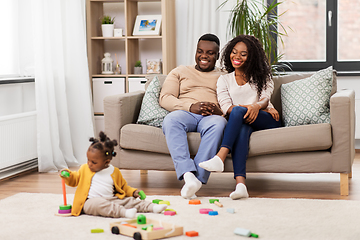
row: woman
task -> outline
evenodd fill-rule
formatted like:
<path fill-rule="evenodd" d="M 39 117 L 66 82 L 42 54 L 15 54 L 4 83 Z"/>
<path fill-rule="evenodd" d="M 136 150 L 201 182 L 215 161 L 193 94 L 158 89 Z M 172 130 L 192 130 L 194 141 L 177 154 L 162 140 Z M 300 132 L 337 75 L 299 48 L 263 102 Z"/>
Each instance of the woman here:
<path fill-rule="evenodd" d="M 219 103 L 224 115 L 228 116 L 228 122 L 224 131 L 224 137 L 219 152 L 212 159 L 200 163 L 199 166 L 209 171 L 213 171 L 222 172 L 224 168 L 224 161 L 227 155 L 231 152 L 233 161 L 234 175 L 237 184 L 235 190 L 230 195 L 231 199 L 248 198 L 248 192 L 245 184 L 246 174 L 246 161 L 248 153 L 250 135 L 254 131 L 280 127 L 279 115 L 277 111 L 270 102 L 271 95 L 273 91 L 274 87 L 271 77 L 271 69 L 264 51 L 258 39 L 253 36 L 245 35 L 239 35 L 230 41 L 225 47 L 221 60 L 228 74 L 220 76 L 217 83 L 217 93 Z"/>

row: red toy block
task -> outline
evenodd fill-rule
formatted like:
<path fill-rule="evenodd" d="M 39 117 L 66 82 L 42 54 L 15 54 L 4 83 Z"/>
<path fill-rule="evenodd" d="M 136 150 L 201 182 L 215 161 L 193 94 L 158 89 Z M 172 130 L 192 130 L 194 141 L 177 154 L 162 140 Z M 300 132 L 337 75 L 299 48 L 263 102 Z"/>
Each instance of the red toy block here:
<path fill-rule="evenodd" d="M 197 233 L 199 232 L 193 231 L 188 231 L 184 234 L 186 234 L 186 236 L 193 237 L 200 235 Z"/>

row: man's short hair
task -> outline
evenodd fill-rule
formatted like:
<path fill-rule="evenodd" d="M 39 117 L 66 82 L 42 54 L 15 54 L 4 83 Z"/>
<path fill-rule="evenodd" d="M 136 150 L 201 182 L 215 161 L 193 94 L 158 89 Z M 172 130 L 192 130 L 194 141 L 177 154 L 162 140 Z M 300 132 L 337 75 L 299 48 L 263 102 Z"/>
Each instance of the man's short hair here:
<path fill-rule="evenodd" d="M 208 33 L 210 34 L 205 34 L 200 37 L 198 41 L 198 42 L 202 40 L 208 41 L 212 41 L 215 42 L 220 48 L 220 41 L 218 37 L 216 35 L 212 34 Z"/>

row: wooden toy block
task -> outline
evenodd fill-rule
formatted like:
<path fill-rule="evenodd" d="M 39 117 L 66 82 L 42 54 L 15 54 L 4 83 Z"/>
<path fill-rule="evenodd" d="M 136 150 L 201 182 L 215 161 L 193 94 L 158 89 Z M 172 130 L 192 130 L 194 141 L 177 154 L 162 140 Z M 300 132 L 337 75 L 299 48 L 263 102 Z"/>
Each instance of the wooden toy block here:
<path fill-rule="evenodd" d="M 95 228 L 97 229 L 91 229 L 91 233 L 100 233 L 104 232 L 104 230 L 99 228 Z"/>
<path fill-rule="evenodd" d="M 217 201 L 218 203 L 219 201 L 219 199 L 209 199 L 209 203 L 213 204 L 214 203 Z"/>
<path fill-rule="evenodd" d="M 258 235 L 257 234 L 251 233 L 251 231 L 247 229 L 241 228 L 237 228 L 234 230 L 234 234 L 247 237 L 251 237 L 258 238 Z"/>
<path fill-rule="evenodd" d="M 59 206 L 59 210 L 67 210 L 71 209 L 72 206 L 69 204 L 67 205 L 61 205 Z"/>
<path fill-rule="evenodd" d="M 137 224 L 137 219 L 127 220 L 128 224 L 127 225 L 123 224 L 119 221 L 120 222 L 114 222 L 110 223 L 110 229 L 113 234 L 119 234 L 131 237 L 138 236 L 134 239 L 140 239 L 149 240 L 167 238 L 183 235 L 183 227 L 172 224 L 174 223 L 169 223 L 162 221 L 151 219 L 146 219 L 148 225 L 153 225 L 153 231 L 148 231 L 140 229 L 145 226 Z M 134 227 L 129 227 L 129 226 L 134 225 Z"/>
<path fill-rule="evenodd" d="M 148 224 L 150 225 L 147 225 L 141 228 L 143 230 L 147 230 L 147 228 L 151 226 L 152 228 L 153 226 L 153 224 Z"/>
<path fill-rule="evenodd" d="M 218 201 L 216 201 L 213 203 L 219 207 L 223 207 L 223 205 Z"/>
<path fill-rule="evenodd" d="M 142 214 L 141 214 L 137 216 L 137 224 L 146 224 L 146 216 Z"/>
<path fill-rule="evenodd" d="M 218 211 L 209 211 L 209 213 L 207 213 L 211 216 L 215 216 L 218 215 Z"/>
<path fill-rule="evenodd" d="M 159 204 L 160 201 L 164 201 L 160 199 L 155 199 L 151 201 L 153 202 L 151 203 Z"/>
<path fill-rule="evenodd" d="M 193 231 L 188 231 L 184 234 L 186 234 L 186 236 L 193 237 L 200 235 L 197 233 L 199 232 Z"/>
<path fill-rule="evenodd" d="M 203 209 L 199 209 L 200 214 L 207 214 L 211 211 L 213 211 L 213 209 L 207 208 L 201 208 Z"/>
<path fill-rule="evenodd" d="M 60 214 L 67 214 L 71 213 L 71 209 L 63 210 L 59 209 L 58 212 Z"/>
<path fill-rule="evenodd" d="M 154 227 L 153 229 L 154 231 L 159 230 L 165 229 L 162 227 Z"/>
<path fill-rule="evenodd" d="M 139 195 L 141 200 L 144 200 L 146 198 L 146 194 L 141 190 L 140 192 L 139 190 Z"/>
<path fill-rule="evenodd" d="M 227 208 L 226 211 L 233 214 L 234 212 L 235 214 L 235 209 L 233 208 Z"/>
<path fill-rule="evenodd" d="M 169 206 L 170 204 L 170 202 L 168 201 L 159 201 L 158 204 L 165 204 Z"/>
<path fill-rule="evenodd" d="M 176 212 L 172 211 L 166 211 L 165 210 L 164 215 L 168 215 L 172 216 L 176 215 Z"/>
<path fill-rule="evenodd" d="M 138 228 L 136 226 L 129 224 L 125 223 L 127 224 L 121 224 L 121 225 L 133 228 Z"/>
<path fill-rule="evenodd" d="M 196 205 L 201 204 L 201 201 L 197 199 L 191 199 L 193 200 L 189 200 L 189 204 Z"/>
<path fill-rule="evenodd" d="M 172 211 L 176 213 L 177 212 L 173 209 L 168 209 L 168 208 L 163 211 Z"/>

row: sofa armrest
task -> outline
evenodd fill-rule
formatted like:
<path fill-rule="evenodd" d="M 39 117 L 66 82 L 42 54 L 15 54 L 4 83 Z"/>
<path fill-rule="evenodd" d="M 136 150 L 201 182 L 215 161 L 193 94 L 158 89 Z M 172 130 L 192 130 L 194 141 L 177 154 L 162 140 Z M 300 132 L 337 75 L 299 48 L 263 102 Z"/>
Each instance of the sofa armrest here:
<path fill-rule="evenodd" d="M 332 168 L 337 170 L 341 169 L 345 173 L 350 173 L 355 154 L 355 144 L 354 146 L 355 138 L 355 94 L 354 90 L 342 90 L 335 93 L 330 99 L 330 112 L 332 131 L 333 142 L 331 150 L 331 153 L 333 157 L 333 164 Z"/>
<path fill-rule="evenodd" d="M 136 122 L 140 111 L 142 100 L 144 95 L 144 91 L 138 91 L 134 92 L 109 96 L 105 97 L 103 103 L 104 101 L 104 113 L 105 131 L 110 139 L 116 139 L 119 143 L 120 139 L 120 130 L 125 124 L 134 123 Z"/>

